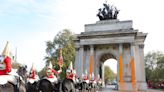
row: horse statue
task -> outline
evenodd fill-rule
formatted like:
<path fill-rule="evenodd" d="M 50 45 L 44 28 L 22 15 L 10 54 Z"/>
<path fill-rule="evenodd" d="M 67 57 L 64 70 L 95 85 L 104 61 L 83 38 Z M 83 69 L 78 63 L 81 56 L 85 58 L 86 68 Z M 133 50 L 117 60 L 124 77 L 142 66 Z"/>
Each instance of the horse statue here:
<path fill-rule="evenodd" d="M 104 3 L 103 6 L 105 7 L 98 9 L 98 12 L 97 16 L 98 16 L 100 20 L 106 20 L 113 19 L 117 19 L 117 15 L 119 14 L 119 10 L 115 7 L 113 5 L 111 6 L 108 4 Z"/>

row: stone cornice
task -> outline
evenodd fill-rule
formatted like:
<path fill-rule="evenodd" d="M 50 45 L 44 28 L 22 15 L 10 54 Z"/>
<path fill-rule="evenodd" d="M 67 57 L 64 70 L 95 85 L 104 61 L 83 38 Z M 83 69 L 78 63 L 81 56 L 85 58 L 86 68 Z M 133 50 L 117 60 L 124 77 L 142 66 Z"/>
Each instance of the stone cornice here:
<path fill-rule="evenodd" d="M 77 38 L 87 39 L 88 38 L 99 38 L 102 37 L 100 38 L 110 37 L 114 37 L 119 36 L 117 37 L 124 36 L 128 36 L 132 35 L 135 36 L 138 31 L 139 30 L 116 30 L 112 31 L 99 31 L 93 32 L 95 31 L 89 32 L 82 32 L 81 34 L 77 35 Z"/>
<path fill-rule="evenodd" d="M 85 45 L 98 44 L 108 44 L 121 43 L 132 43 L 136 40 L 134 40 L 134 36 L 130 36 L 124 37 L 126 36 L 122 37 L 118 37 L 104 38 L 100 38 L 86 39 L 80 39 L 79 45 L 80 44 L 81 45 Z"/>

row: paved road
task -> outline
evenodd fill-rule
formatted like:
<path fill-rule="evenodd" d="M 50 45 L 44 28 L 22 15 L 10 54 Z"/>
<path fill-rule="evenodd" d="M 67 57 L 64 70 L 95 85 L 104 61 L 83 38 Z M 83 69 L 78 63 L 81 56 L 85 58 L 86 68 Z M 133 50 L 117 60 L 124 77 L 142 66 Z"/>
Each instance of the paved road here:
<path fill-rule="evenodd" d="M 97 92 L 120 92 L 122 91 L 112 90 L 114 87 L 115 86 L 108 86 L 104 88 Z M 164 92 L 164 91 L 157 90 L 153 89 L 148 89 L 147 92 Z M 140 92 L 142 91 L 138 91 L 136 92 Z M 125 91 L 124 90 L 124 92 L 125 92 Z"/>
<path fill-rule="evenodd" d="M 116 87 L 113 85 L 108 86 L 110 85 L 107 86 L 99 91 L 97 92 L 120 92 L 116 90 L 112 90 Z"/>

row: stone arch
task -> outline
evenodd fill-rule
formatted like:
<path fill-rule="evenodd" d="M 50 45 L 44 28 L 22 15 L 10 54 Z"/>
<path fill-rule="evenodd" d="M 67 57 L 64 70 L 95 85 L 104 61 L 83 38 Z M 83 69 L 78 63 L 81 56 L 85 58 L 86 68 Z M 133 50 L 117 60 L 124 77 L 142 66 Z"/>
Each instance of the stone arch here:
<path fill-rule="evenodd" d="M 144 58 L 144 42 L 147 35 L 147 33 L 138 32 L 138 30 L 134 30 L 132 26 L 132 22 L 131 20 L 127 21 L 111 20 L 106 20 L 104 21 L 99 21 L 94 24 L 89 24 L 85 25 L 85 31 L 80 34 L 76 35 L 77 36 L 75 40 L 76 49 L 75 68 L 76 69 L 79 76 L 81 76 L 84 72 L 86 68 L 88 72 L 91 67 L 92 64 L 92 71 L 96 76 L 98 73 L 98 66 L 100 66 L 101 62 L 107 59 L 108 58 L 115 58 L 118 62 L 118 72 L 119 90 L 135 91 L 138 90 L 143 91 L 147 89 L 145 79 Z M 121 85 L 122 83 L 126 85 L 126 87 Z M 93 58 L 92 61 L 93 61 L 91 64 L 91 57 Z"/>
<path fill-rule="evenodd" d="M 103 84 L 104 86 L 105 82 L 105 74 L 104 76 L 105 72 L 104 67 L 104 62 L 105 64 L 106 60 L 111 59 L 113 59 L 117 61 L 117 73 L 118 75 L 119 70 L 118 72 L 119 68 L 119 64 L 118 61 L 119 63 L 118 57 L 115 57 L 117 56 L 113 54 L 109 52 L 110 53 L 103 53 L 100 55 L 99 62 L 99 67 L 100 71 L 99 69 L 100 78 L 102 78 Z M 117 75 L 117 79 L 119 78 Z"/>
<path fill-rule="evenodd" d="M 117 60 L 116 56 L 112 55 L 114 54 L 109 53 L 105 53 L 101 55 L 100 61 L 103 62 L 101 61 L 106 61 L 108 59 L 112 58 Z"/>

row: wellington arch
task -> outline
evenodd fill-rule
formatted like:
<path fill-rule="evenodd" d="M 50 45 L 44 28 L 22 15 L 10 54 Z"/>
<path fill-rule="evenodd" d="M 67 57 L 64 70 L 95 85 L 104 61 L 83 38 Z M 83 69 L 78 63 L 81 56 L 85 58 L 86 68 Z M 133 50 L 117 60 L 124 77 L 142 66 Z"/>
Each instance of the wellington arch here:
<path fill-rule="evenodd" d="M 132 24 L 133 24 L 131 20 L 121 21 L 117 19 L 111 19 L 113 20 L 109 20 L 97 21 L 96 23 L 92 24 L 86 24 L 85 27 L 85 32 L 78 34 L 75 40 L 76 49 L 75 68 L 77 70 L 77 74 L 80 76 L 86 72 L 86 71 L 91 74 L 91 72 L 96 76 L 100 75 L 104 82 L 102 71 L 103 72 L 102 66 L 105 60 L 112 58 L 117 60 L 118 63 L 117 68 L 117 79 L 119 83 L 119 90 L 131 91 L 135 90 L 139 91 L 143 91 L 147 90 L 147 86 L 146 84 L 145 77 L 144 48 L 144 42 L 147 35 L 147 33 L 142 33 L 135 29 L 133 29 Z"/>

